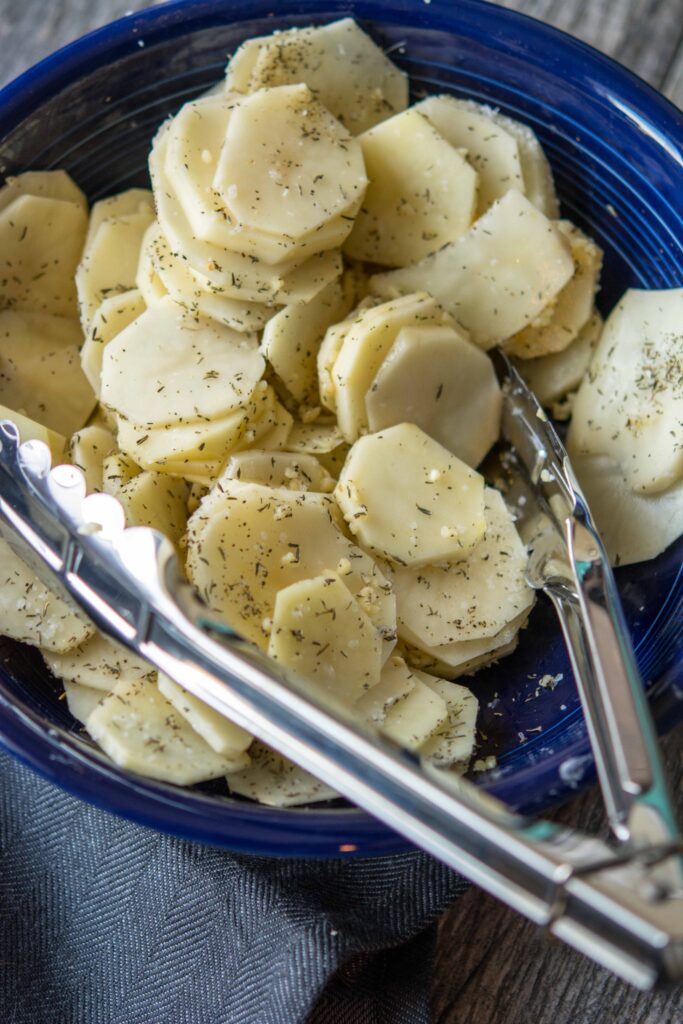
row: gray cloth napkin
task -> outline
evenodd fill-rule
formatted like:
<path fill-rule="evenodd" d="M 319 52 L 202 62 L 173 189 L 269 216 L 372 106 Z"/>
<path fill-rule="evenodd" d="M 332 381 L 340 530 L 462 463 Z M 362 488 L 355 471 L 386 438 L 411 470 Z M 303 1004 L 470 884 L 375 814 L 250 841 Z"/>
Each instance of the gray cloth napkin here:
<path fill-rule="evenodd" d="M 0 1020 L 5 1024 L 419 1024 L 429 1022 L 428 993 L 435 938 L 435 919 L 467 886 L 463 880 L 420 852 L 368 860 L 290 860 L 236 855 L 165 836 L 106 814 L 63 793 L 0 750 Z"/>

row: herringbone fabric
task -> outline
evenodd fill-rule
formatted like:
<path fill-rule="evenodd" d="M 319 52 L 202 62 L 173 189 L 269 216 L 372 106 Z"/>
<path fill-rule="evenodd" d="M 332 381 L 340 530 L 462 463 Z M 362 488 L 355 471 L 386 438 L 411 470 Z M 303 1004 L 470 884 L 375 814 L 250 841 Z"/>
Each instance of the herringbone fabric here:
<path fill-rule="evenodd" d="M 466 887 L 463 881 L 422 853 L 371 860 L 303 861 L 239 856 L 179 840 L 130 824 L 73 799 L 0 752 L 0 1021 L 4 1024 L 395 1024 L 428 1024 L 427 991 L 433 951 L 435 918 Z"/>

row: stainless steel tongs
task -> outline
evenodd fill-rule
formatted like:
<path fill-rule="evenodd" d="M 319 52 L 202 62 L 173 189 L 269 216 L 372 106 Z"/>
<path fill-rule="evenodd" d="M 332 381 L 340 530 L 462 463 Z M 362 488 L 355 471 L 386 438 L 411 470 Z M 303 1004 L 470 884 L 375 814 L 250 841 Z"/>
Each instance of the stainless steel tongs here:
<path fill-rule="evenodd" d="M 125 528 L 122 507 L 110 495 L 85 495 L 84 477 L 75 467 L 51 467 L 48 447 L 33 440 L 20 445 L 16 428 L 9 420 L 0 423 L 0 529 L 18 552 L 87 614 L 104 634 L 132 649 L 211 706 L 224 713 L 406 837 L 563 940 L 641 988 L 683 976 L 683 848 L 665 782 L 654 731 L 629 643 L 610 568 L 561 444 L 525 385 L 502 354 L 497 365 L 505 390 L 504 438 L 512 447 L 498 467 L 513 503 L 523 488 L 526 499 L 519 526 L 531 548 L 530 583 L 547 591 L 558 610 L 577 678 L 615 842 L 610 843 L 546 822 L 522 818 L 466 780 L 438 770 L 360 725 L 349 713 L 318 701 L 295 677 L 281 675 L 267 658 L 215 620 L 180 574 L 172 544 L 151 528 Z"/>

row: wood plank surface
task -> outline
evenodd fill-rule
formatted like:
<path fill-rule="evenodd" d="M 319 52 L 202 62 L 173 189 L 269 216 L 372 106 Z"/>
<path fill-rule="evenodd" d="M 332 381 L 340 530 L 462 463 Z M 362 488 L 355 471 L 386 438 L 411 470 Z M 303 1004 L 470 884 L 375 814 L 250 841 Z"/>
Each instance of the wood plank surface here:
<path fill-rule="evenodd" d="M 557 942 L 549 941 L 532 926 L 483 893 L 473 889 L 442 919 L 433 988 L 434 1024 L 672 1024 L 683 1024 L 683 987 L 653 995 L 638 993 Z M 612 55 L 683 107 L 683 0 L 502 0 L 502 4 L 549 22 Z M 0 0 L 0 84 L 10 80 L 32 63 L 76 37 L 145 4 L 134 0 Z M 557 817 L 570 825 L 590 830 L 598 828 L 603 816 L 596 792 L 589 792 L 561 811 Z M 681 805 L 683 801 L 683 734 L 680 730 L 666 741 L 667 759 Z M 436 4 L 457 0 L 432 0 Z"/>

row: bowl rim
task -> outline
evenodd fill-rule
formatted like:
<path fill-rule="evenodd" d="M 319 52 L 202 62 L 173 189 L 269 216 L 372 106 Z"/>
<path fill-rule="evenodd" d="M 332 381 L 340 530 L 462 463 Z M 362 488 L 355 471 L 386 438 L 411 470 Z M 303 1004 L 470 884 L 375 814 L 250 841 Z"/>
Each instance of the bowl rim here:
<path fill-rule="evenodd" d="M 95 805 L 141 824 L 185 838 L 244 852 L 313 857 L 394 854 L 413 847 L 410 843 L 358 808 L 272 808 L 247 803 L 231 804 L 233 828 L 218 822 L 214 797 L 141 778 L 108 764 L 81 741 L 53 727 L 0 689 L 0 742 L 18 758 L 63 789 Z M 604 82 L 603 100 L 608 103 L 618 95 L 622 112 L 649 128 L 651 133 L 683 167 L 683 145 L 677 147 L 676 136 L 683 136 L 683 114 L 674 104 L 638 76 L 588 44 L 530 16 L 481 0 L 433 0 L 422 5 L 405 0 L 348 2 L 332 0 L 322 8 L 312 0 L 303 0 L 296 7 L 297 24 L 348 16 L 391 23 L 410 21 L 415 27 L 439 28 L 454 33 L 458 26 L 482 33 L 489 32 L 492 17 L 506 26 L 506 42 L 524 37 L 523 45 L 561 51 L 564 59 L 573 59 L 572 75 L 587 85 L 599 73 Z M 266 15 L 267 7 L 263 0 L 255 0 L 247 12 L 239 0 L 176 0 L 130 13 L 71 42 L 38 62 L 0 90 L 0 139 L 44 102 L 97 68 L 188 30 L 250 22 Z M 553 772 L 554 804 L 579 792 L 575 782 L 562 788 Z M 581 787 L 593 778 L 587 743 L 576 742 L 576 756 L 587 759 Z M 541 773 L 541 765 L 533 765 L 533 774 Z M 439 22 L 442 11 L 449 24 Z M 0 665 L 0 680 L 7 675 Z"/>

